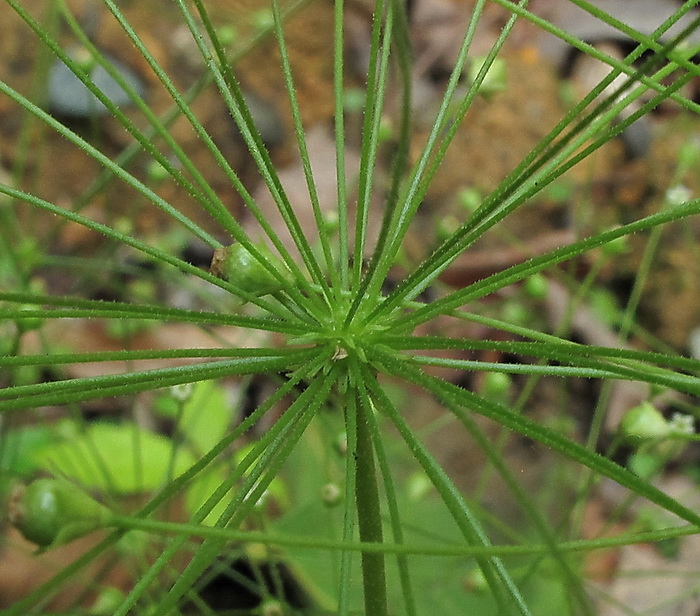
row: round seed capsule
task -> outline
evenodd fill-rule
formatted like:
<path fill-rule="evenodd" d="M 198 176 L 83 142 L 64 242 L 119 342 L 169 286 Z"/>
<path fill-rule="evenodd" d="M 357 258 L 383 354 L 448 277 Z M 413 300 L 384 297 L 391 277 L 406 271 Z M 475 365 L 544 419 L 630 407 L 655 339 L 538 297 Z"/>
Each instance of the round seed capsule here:
<path fill-rule="evenodd" d="M 18 485 L 13 489 L 9 506 L 9 520 L 22 534 L 25 538 L 43 548 L 64 544 L 99 528 L 109 526 L 114 518 L 112 512 L 74 485 L 64 480 L 44 478 L 36 480 L 26 486 Z"/>
<path fill-rule="evenodd" d="M 225 247 L 217 248 L 214 253 L 210 268 L 211 273 L 230 282 L 244 291 L 257 296 L 267 295 L 282 290 L 284 286 L 281 281 L 277 278 L 256 259 L 246 247 L 239 243 Z M 267 263 L 271 264 L 280 273 L 288 273 L 287 267 L 263 244 L 255 244 L 256 248 Z"/>

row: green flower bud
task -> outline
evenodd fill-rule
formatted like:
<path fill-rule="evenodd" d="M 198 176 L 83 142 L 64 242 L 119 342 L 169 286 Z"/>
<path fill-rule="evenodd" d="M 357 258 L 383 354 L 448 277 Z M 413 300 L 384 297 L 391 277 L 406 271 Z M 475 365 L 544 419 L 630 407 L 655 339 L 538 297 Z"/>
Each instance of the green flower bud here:
<path fill-rule="evenodd" d="M 334 234 L 338 231 L 340 226 L 339 217 L 337 212 L 333 210 L 323 213 L 323 224 L 325 231 L 329 234 Z"/>
<path fill-rule="evenodd" d="M 502 319 L 513 325 L 517 325 L 519 326 L 526 325 L 532 321 L 533 313 L 530 311 L 518 301 L 506 301 L 502 308 Z"/>
<path fill-rule="evenodd" d="M 415 472 L 410 477 L 407 482 L 406 490 L 409 498 L 411 501 L 416 502 L 424 499 L 433 489 L 433 485 L 429 478 L 422 472 Z"/>
<path fill-rule="evenodd" d="M 645 441 L 661 439 L 668 436 L 670 432 L 669 424 L 662 414 L 649 402 L 643 402 L 628 411 L 623 418 L 620 424 L 620 431 L 625 438 L 634 444 L 640 444 Z"/>
<path fill-rule="evenodd" d="M 109 614 L 113 614 L 119 607 L 123 601 L 125 597 L 124 593 L 117 588 L 107 587 L 100 591 L 94 603 L 87 613 L 91 616 L 105 616 Z"/>
<path fill-rule="evenodd" d="M 505 61 L 501 58 L 496 58 L 489 67 L 483 80 L 479 88 L 479 94 L 483 96 L 487 97 L 506 88 L 507 77 L 507 73 Z M 486 61 L 486 57 L 477 57 L 472 60 L 468 72 L 469 81 L 473 83 L 481 71 Z"/>
<path fill-rule="evenodd" d="M 73 49 L 70 54 L 69 54 L 78 67 L 87 73 L 91 72 L 97 65 L 97 60 L 90 50 L 81 46 Z"/>
<path fill-rule="evenodd" d="M 479 593 L 488 592 L 489 588 L 489 583 L 485 577 L 481 569 L 475 568 L 469 572 L 463 582 L 463 584 L 466 590 L 473 593 Z"/>
<path fill-rule="evenodd" d="M 339 486 L 334 483 L 327 483 L 322 486 L 321 491 L 321 498 L 325 505 L 331 508 L 339 504 L 342 500 L 343 494 Z"/>
<path fill-rule="evenodd" d="M 235 42 L 238 37 L 236 30 L 232 25 L 224 25 L 217 29 L 216 33 L 220 43 L 223 46 L 228 46 Z"/>
<path fill-rule="evenodd" d="M 358 113 L 364 110 L 366 98 L 366 92 L 360 88 L 349 88 L 343 91 L 343 109 L 349 113 Z"/>
<path fill-rule="evenodd" d="M 169 171 L 164 167 L 156 160 L 150 160 L 146 168 L 146 172 L 149 180 L 155 183 L 159 183 L 162 182 L 170 177 Z"/>
<path fill-rule="evenodd" d="M 274 24 L 274 20 L 273 15 L 271 11 L 267 9 L 262 9 L 257 11 L 252 15 L 251 20 L 252 25 L 260 32 L 273 28 Z"/>
<path fill-rule="evenodd" d="M 172 398 L 179 402 L 184 403 L 188 401 L 192 396 L 194 392 L 194 383 L 184 383 L 176 385 L 170 387 L 170 394 Z"/>
<path fill-rule="evenodd" d="M 666 190 L 665 198 L 667 203 L 672 206 L 679 206 L 693 199 L 693 194 L 691 190 L 682 185 L 676 185 Z"/>
<path fill-rule="evenodd" d="M 460 191 L 457 198 L 460 206 L 469 214 L 473 213 L 481 204 L 483 200 L 481 193 L 476 188 L 466 188 Z"/>
<path fill-rule="evenodd" d="M 623 235 L 608 242 L 602 245 L 601 249 L 606 256 L 612 257 L 622 255 L 630 252 L 629 237 L 625 235 Z"/>
<path fill-rule="evenodd" d="M 281 290 L 284 285 L 267 269 L 240 243 L 236 243 L 230 246 L 215 249 L 210 269 L 211 273 L 230 282 L 241 289 L 256 296 L 261 296 L 274 293 Z M 284 274 L 290 274 L 285 265 L 263 243 L 259 243 L 255 246 L 263 258 L 277 270 Z"/>
<path fill-rule="evenodd" d="M 386 117 L 382 117 L 380 121 L 379 130 L 377 137 L 378 143 L 384 143 L 388 141 L 394 137 L 395 132 L 393 124 L 390 118 Z"/>
<path fill-rule="evenodd" d="M 260 607 L 260 612 L 261 616 L 284 616 L 285 612 L 283 604 L 278 601 L 274 599 L 268 599 L 263 602 Z"/>
<path fill-rule="evenodd" d="M 453 235 L 460 227 L 460 222 L 458 218 L 452 215 L 447 215 L 438 219 L 436 226 L 436 236 L 439 241 L 444 241 Z"/>
<path fill-rule="evenodd" d="M 508 374 L 497 372 L 489 372 L 484 375 L 481 392 L 484 397 L 490 400 L 503 403 L 507 401 L 512 387 L 512 379 Z"/>
<path fill-rule="evenodd" d="M 337 436 L 333 442 L 334 449 L 339 456 L 344 457 L 347 455 L 348 449 L 348 444 L 347 433 L 343 432 Z"/>
<path fill-rule="evenodd" d="M 549 283 L 546 277 L 541 274 L 534 274 L 528 277 L 524 282 L 524 289 L 527 295 L 537 300 L 544 299 L 546 296 L 548 291 Z"/>
<path fill-rule="evenodd" d="M 249 542 L 244 547 L 244 553 L 250 562 L 257 565 L 261 565 L 267 562 L 270 557 L 270 552 L 266 544 L 258 542 Z"/>
<path fill-rule="evenodd" d="M 33 316 L 28 316 L 26 317 L 16 317 L 14 320 L 19 331 L 23 333 L 41 328 L 44 322 L 44 318 Z M 36 310 L 38 307 L 34 305 L 21 305 L 19 308 L 20 311 L 29 311 Z"/>
<path fill-rule="evenodd" d="M 628 461 L 628 466 L 631 471 L 643 479 L 650 480 L 660 472 L 663 468 L 665 460 L 655 452 L 650 452 L 639 450 L 631 455 Z"/>
<path fill-rule="evenodd" d="M 603 323 L 609 326 L 613 326 L 619 323 L 621 318 L 621 311 L 616 298 L 610 291 L 600 288 L 593 288 L 590 293 L 588 300 L 589 306 L 595 316 Z"/>
<path fill-rule="evenodd" d="M 15 487 L 10 498 L 9 511 L 10 522 L 20 531 L 25 538 L 44 549 L 64 544 L 83 536 L 99 528 L 110 526 L 114 519 L 112 512 L 73 484 L 61 479 L 46 479 L 37 479 L 27 486 L 21 485 Z"/>

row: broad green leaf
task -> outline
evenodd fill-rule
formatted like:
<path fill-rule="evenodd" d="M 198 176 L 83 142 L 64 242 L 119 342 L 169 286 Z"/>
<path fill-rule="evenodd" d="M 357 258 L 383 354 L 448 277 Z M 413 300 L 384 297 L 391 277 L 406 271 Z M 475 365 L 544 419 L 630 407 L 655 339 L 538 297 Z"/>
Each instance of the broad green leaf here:
<path fill-rule="evenodd" d="M 195 384 L 191 397 L 185 402 L 179 426 L 180 431 L 195 449 L 198 455 L 208 452 L 223 437 L 228 427 L 231 423 L 234 406 L 228 402 L 225 389 L 214 381 L 201 381 Z"/>
<path fill-rule="evenodd" d="M 154 434 L 130 423 L 115 425 L 104 423 L 94 423 L 77 437 L 45 446 L 35 454 L 35 461 L 38 468 L 64 475 L 89 488 L 112 491 L 123 494 L 152 491 L 158 488 L 165 482 L 181 474 L 189 468 L 195 461 L 192 455 L 182 448 L 176 448 L 168 438 Z"/>
<path fill-rule="evenodd" d="M 211 472 L 201 473 L 197 479 L 187 491 L 185 501 L 186 508 L 190 515 L 194 514 L 208 499 L 219 487 L 226 480 L 224 469 L 217 469 Z M 230 500 L 228 496 L 231 492 L 230 490 L 226 498 L 219 501 L 201 522 L 203 524 L 209 526 L 214 526 L 225 510 Z"/>

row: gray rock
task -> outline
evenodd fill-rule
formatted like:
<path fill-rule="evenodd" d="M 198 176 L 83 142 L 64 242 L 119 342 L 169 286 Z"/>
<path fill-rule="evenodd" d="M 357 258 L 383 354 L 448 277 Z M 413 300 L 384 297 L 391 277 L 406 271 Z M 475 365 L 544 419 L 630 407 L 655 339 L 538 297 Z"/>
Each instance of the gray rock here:
<path fill-rule="evenodd" d="M 678 7 L 676 3 L 666 0 L 589 0 L 591 4 L 644 35 L 649 36 L 671 16 L 675 13 Z M 552 23 L 565 30 L 570 34 L 586 42 L 595 42 L 603 40 L 628 40 L 623 32 L 592 15 L 571 2 L 558 2 L 548 18 Z M 558 65 L 565 61 L 569 47 L 566 42 L 552 35 L 543 35 L 539 41 L 539 46 L 544 55 Z M 678 34 L 698 16 L 698 11 L 690 11 L 661 37 L 660 42 L 666 42 Z M 700 41 L 700 31 L 694 30 L 687 38 L 688 43 L 696 43 Z"/>
<path fill-rule="evenodd" d="M 49 110 L 54 114 L 77 119 L 102 116 L 110 113 L 107 108 L 80 80 L 61 60 L 55 62 L 49 70 L 47 88 Z M 95 63 L 87 72 L 92 82 L 117 108 L 131 103 L 131 97 L 101 65 Z M 107 54 L 102 55 L 106 59 L 124 80 L 139 96 L 143 96 L 145 88 L 140 78 L 131 70 Z M 76 47 L 68 52 L 72 59 L 84 62 L 80 56 L 89 52 L 83 48 Z"/>

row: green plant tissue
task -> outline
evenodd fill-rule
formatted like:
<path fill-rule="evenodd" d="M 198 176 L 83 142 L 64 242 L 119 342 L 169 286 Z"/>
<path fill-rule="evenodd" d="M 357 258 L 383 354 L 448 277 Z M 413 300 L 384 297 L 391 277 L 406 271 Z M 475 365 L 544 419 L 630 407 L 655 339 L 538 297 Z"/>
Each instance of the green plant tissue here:
<path fill-rule="evenodd" d="M 39 468 L 68 477 L 88 488 L 126 494 L 152 491 L 184 472 L 195 462 L 194 458 L 187 450 L 176 446 L 167 438 L 147 431 L 131 423 L 120 424 L 94 423 L 74 438 L 48 445 L 36 453 L 35 461 Z"/>

